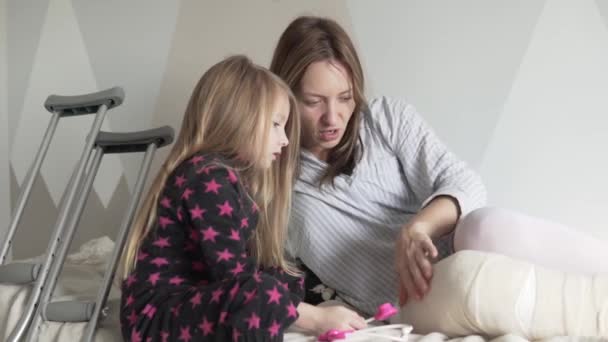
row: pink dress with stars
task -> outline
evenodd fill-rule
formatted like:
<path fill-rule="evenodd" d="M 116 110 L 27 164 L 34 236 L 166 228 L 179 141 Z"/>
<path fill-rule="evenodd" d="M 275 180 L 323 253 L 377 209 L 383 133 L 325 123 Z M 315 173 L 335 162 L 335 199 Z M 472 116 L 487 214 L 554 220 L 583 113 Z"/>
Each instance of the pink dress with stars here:
<path fill-rule="evenodd" d="M 157 225 L 144 240 L 138 252 L 136 268 L 122 284 L 121 323 L 123 337 L 128 341 L 183 341 L 281 341 L 284 329 L 294 322 L 298 316 L 296 309 L 303 296 L 303 279 L 290 276 L 274 268 L 260 269 L 248 252 L 247 244 L 258 220 L 257 206 L 248 196 L 236 172 L 219 164 L 226 165 L 230 162 L 216 154 L 199 153 L 181 164 L 168 179 L 157 206 Z"/>

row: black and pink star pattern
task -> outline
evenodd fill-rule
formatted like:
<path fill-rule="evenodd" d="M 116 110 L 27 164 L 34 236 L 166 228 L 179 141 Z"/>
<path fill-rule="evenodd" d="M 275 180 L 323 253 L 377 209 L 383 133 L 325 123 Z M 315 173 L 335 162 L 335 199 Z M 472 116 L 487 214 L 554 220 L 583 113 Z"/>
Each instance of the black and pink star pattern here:
<path fill-rule="evenodd" d="M 230 165 L 229 161 L 216 154 L 198 153 L 177 167 L 169 178 L 159 198 L 155 228 L 145 238 L 138 252 L 136 268 L 122 284 L 121 319 L 122 334 L 125 340 L 134 342 L 201 341 L 282 341 L 284 330 L 299 317 L 296 308 L 303 296 L 304 279 L 286 274 L 282 269 L 258 267 L 249 251 L 248 244 L 258 220 L 258 207 L 250 198 L 236 171 L 223 165 Z"/>

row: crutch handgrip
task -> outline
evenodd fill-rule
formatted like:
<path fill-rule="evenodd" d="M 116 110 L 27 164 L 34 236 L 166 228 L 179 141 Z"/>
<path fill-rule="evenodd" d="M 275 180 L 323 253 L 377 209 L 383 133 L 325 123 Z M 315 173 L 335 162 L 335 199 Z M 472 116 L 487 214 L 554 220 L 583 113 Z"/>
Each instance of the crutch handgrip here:
<path fill-rule="evenodd" d="M 0 265 L 0 283 L 17 284 L 27 284 L 31 283 L 35 281 L 38 275 L 40 268 L 40 264 L 24 263 L 14 263 L 10 264 Z"/>
<path fill-rule="evenodd" d="M 66 301 L 52 302 L 47 304 L 44 313 L 45 318 L 47 321 L 62 322 L 87 322 L 92 316 L 95 305 L 95 302 L 89 301 L 78 301 L 75 300 L 71 301 Z"/>
<path fill-rule="evenodd" d="M 50 112 L 59 112 L 63 116 L 72 116 L 97 113 L 101 105 L 106 105 L 108 110 L 119 105 L 123 102 L 125 95 L 124 90 L 120 87 L 114 87 L 102 91 L 81 95 L 70 96 L 50 95 L 44 103 L 45 108 Z"/>

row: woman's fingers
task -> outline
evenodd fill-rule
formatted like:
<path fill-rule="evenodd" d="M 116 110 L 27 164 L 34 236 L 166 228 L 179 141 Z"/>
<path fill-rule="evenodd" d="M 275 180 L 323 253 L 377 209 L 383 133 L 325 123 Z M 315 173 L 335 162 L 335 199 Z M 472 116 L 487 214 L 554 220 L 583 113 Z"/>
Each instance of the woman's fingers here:
<path fill-rule="evenodd" d="M 400 281 L 399 284 L 399 305 L 402 306 L 406 304 L 408 299 L 408 296 L 407 291 L 403 284 Z"/>
<path fill-rule="evenodd" d="M 422 250 L 418 250 L 415 255 L 417 263 L 422 272 L 422 274 L 427 281 L 431 280 L 433 274 L 432 269 L 432 263 Z"/>
<path fill-rule="evenodd" d="M 416 288 L 414 293 L 417 299 L 421 299 L 427 291 L 428 287 L 428 283 L 426 279 L 422 274 L 422 271 L 415 256 L 419 251 L 413 250 L 409 260 L 409 270 L 412 277 L 414 287 Z"/>
<path fill-rule="evenodd" d="M 406 281 L 406 277 L 402 276 L 407 272 L 406 267 L 407 262 L 405 252 L 404 252 L 407 242 L 404 236 L 402 235 L 400 240 L 397 242 L 396 259 L 396 269 L 398 278 L 399 298 L 399 302 L 400 306 L 404 306 L 408 299 L 408 294 L 407 289 L 404 284 L 404 281 Z"/>
<path fill-rule="evenodd" d="M 408 259 L 406 259 L 405 261 L 404 259 L 403 267 L 400 269 L 399 278 L 402 285 L 405 289 L 408 296 L 416 296 L 416 292 L 413 278 L 410 270 L 409 265 Z"/>
<path fill-rule="evenodd" d="M 423 239 L 420 242 L 426 254 L 428 252 L 428 256 L 433 259 L 438 257 L 438 252 L 431 238 L 427 235 L 425 235 Z"/>
<path fill-rule="evenodd" d="M 407 236 L 406 234 L 402 235 L 398 244 L 397 257 L 397 266 L 400 284 L 399 289 L 400 293 L 399 298 L 401 305 L 405 304 L 409 298 L 413 296 L 420 300 L 427 294 L 430 288 L 430 284 L 433 274 L 431 258 L 437 258 L 438 252 L 431 239 L 427 234 L 417 234 L 414 236 Z"/>
<path fill-rule="evenodd" d="M 413 255 L 412 242 L 410 242 L 404 251 L 403 266 L 401 270 L 400 277 L 401 281 L 407 292 L 409 296 L 413 296 L 419 298 L 415 283 L 416 282 L 412 267 Z"/>
<path fill-rule="evenodd" d="M 410 275 L 408 269 L 408 255 L 409 241 L 405 235 L 402 235 L 400 240 L 397 245 L 396 262 L 398 279 L 399 283 L 404 285 L 409 282 Z"/>

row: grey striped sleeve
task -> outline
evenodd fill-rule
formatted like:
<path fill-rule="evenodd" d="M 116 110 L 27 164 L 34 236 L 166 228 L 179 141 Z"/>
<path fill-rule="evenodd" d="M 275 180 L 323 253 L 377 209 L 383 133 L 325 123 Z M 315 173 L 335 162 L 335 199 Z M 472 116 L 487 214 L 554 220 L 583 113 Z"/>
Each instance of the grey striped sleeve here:
<path fill-rule="evenodd" d="M 377 112 L 384 117 L 380 119 L 380 126 L 388 132 L 390 142 L 404 170 L 405 176 L 412 191 L 421 201 L 422 207 L 439 195 L 447 195 L 456 199 L 463 215 L 486 204 L 486 190 L 478 174 L 469 167 L 466 163 L 455 156 L 440 140 L 433 131 L 425 122 L 413 106 L 401 101 L 382 98 L 383 111 Z"/>

